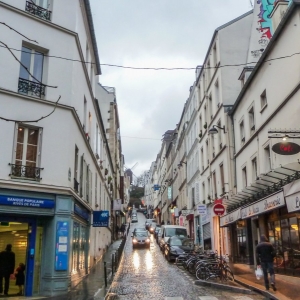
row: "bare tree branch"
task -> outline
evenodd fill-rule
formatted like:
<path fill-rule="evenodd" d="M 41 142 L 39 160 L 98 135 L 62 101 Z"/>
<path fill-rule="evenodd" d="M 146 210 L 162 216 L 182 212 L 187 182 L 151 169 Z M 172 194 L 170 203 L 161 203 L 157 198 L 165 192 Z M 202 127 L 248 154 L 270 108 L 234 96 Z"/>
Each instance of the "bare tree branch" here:
<path fill-rule="evenodd" d="M 53 86 L 47 85 L 38 80 L 35 76 L 32 75 L 28 69 L 14 54 L 6 44 L 1 41 L 0 42 L 0 43 L 4 45 L 5 47 L 13 56 L 23 67 L 33 79 L 34 79 L 39 83 L 42 85 L 52 88 L 57 88 L 57 86 Z"/>
<path fill-rule="evenodd" d="M 39 43 L 35 40 L 33 40 L 20 33 L 20 32 L 14 29 L 5 23 L 4 22 L 0 22 L 0 24 L 1 24 L 9 28 L 9 29 L 14 31 L 28 40 L 34 42 L 38 44 Z"/>
<path fill-rule="evenodd" d="M 2 117 L 0 117 L 1 120 L 13 122 L 24 123 L 36 123 L 43 119 L 47 118 L 48 117 L 52 114 L 53 114 L 57 107 L 58 103 L 61 98 L 61 97 L 60 95 L 58 99 L 55 103 L 55 106 L 53 110 L 48 115 L 44 116 L 43 116 L 40 118 L 36 120 L 22 120 L 24 121 L 14 119 L 10 119 Z"/>

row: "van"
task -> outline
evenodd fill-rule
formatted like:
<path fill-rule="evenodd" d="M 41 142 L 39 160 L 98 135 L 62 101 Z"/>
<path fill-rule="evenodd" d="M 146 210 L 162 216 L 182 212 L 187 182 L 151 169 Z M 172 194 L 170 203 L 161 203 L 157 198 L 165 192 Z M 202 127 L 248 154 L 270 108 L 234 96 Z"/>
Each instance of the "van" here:
<path fill-rule="evenodd" d="M 162 225 L 161 228 L 161 236 L 160 243 L 159 245 L 161 250 L 164 252 L 165 245 L 170 237 L 175 236 L 175 235 L 180 237 L 182 238 L 186 238 L 188 237 L 187 230 L 185 227 L 176 225 Z"/>

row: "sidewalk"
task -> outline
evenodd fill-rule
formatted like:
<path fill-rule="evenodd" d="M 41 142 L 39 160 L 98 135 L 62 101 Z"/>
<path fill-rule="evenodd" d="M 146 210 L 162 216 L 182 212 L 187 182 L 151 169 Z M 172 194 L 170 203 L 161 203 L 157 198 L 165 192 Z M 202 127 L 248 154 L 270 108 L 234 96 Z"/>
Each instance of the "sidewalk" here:
<path fill-rule="evenodd" d="M 244 264 L 235 264 L 232 266 L 235 278 L 235 281 L 252 290 L 259 292 L 269 299 L 290 300 L 295 300 L 300 299 L 300 278 L 298 277 L 287 276 L 283 275 L 275 274 L 277 292 L 272 291 L 271 286 L 269 291 L 266 291 L 264 284 L 264 279 L 257 280 L 255 274 L 255 270 Z"/>

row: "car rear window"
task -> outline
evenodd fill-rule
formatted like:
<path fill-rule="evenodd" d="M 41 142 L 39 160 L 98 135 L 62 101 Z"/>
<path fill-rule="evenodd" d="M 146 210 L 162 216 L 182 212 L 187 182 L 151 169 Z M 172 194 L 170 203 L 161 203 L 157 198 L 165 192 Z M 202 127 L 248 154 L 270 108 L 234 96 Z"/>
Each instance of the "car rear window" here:
<path fill-rule="evenodd" d="M 166 231 L 166 237 L 171 237 L 176 235 L 179 236 L 183 237 L 187 237 L 187 233 L 186 229 L 182 228 L 166 228 L 165 233 Z"/>

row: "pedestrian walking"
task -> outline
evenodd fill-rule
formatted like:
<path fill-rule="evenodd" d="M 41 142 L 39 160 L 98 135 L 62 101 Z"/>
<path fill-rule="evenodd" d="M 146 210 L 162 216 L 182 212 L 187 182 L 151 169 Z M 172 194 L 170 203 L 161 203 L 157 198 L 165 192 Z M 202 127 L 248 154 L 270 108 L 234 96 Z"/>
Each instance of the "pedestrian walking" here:
<path fill-rule="evenodd" d="M 4 295 L 7 296 L 8 294 L 9 286 L 10 274 L 14 274 L 15 266 L 15 254 L 12 250 L 12 246 L 11 244 L 7 244 L 5 251 L 0 252 L 0 294 L 2 294 L 3 292 L 3 279 L 4 277 Z"/>
<path fill-rule="evenodd" d="M 267 291 L 268 289 L 269 291 L 269 287 L 268 270 L 270 274 L 271 284 L 271 285 L 274 291 L 278 290 L 277 289 L 275 283 L 275 276 L 273 262 L 274 258 L 276 255 L 275 250 L 272 244 L 270 243 L 265 235 L 261 235 L 260 243 L 256 246 L 257 265 L 262 268 L 264 276 L 265 287 Z"/>
<path fill-rule="evenodd" d="M 25 281 L 25 272 L 24 274 L 25 269 L 25 265 L 24 263 L 20 263 L 18 267 L 15 272 L 16 284 L 19 288 L 19 293 L 16 294 L 19 295 L 23 295 L 23 288 Z"/>
<path fill-rule="evenodd" d="M 125 236 L 126 226 L 124 222 L 121 226 L 121 231 L 123 238 Z"/>
<path fill-rule="evenodd" d="M 118 240 L 119 236 L 120 228 L 117 224 L 116 226 L 116 230 L 115 228 L 116 232 L 116 237 Z"/>

